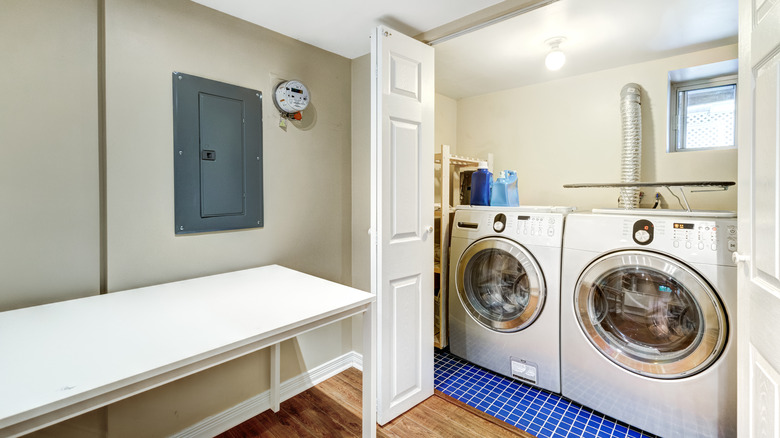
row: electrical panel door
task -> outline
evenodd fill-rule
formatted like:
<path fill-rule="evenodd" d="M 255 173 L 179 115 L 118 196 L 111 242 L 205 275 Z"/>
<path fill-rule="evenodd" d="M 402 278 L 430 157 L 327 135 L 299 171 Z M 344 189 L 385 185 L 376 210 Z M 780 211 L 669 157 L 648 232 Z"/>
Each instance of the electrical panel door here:
<path fill-rule="evenodd" d="M 175 213 L 175 233 L 182 234 L 259 227 L 263 226 L 262 155 L 262 94 L 258 91 L 181 73 L 173 72 L 174 141 Z"/>

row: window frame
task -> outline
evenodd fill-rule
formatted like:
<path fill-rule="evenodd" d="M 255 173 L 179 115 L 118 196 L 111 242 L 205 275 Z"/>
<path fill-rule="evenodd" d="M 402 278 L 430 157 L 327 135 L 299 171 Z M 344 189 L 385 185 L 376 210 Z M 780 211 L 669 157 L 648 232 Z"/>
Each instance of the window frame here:
<path fill-rule="evenodd" d="M 735 86 L 735 102 L 737 98 L 738 94 L 737 82 L 738 74 L 730 74 L 706 79 L 702 79 L 674 82 L 670 82 L 669 111 L 668 152 L 680 152 L 737 149 L 737 108 L 735 103 L 734 130 L 734 144 L 730 146 L 719 146 L 696 148 L 688 148 L 680 147 L 681 144 L 685 144 L 685 123 L 678 112 L 679 108 L 678 96 L 680 92 L 710 88 L 721 86 L 731 85 Z M 682 134 L 678 134 L 682 128 Z"/>

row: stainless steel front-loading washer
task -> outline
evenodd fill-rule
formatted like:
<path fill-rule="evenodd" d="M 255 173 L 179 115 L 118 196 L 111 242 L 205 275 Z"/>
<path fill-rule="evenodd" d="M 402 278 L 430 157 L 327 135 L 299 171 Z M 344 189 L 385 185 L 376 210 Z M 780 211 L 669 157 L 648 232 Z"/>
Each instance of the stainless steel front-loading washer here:
<path fill-rule="evenodd" d="M 453 354 L 498 373 L 555 392 L 560 392 L 559 321 L 559 284 L 564 216 L 573 209 L 560 207 L 461 207 L 456 210 L 453 221 L 450 247 L 449 310 L 450 349 Z"/>

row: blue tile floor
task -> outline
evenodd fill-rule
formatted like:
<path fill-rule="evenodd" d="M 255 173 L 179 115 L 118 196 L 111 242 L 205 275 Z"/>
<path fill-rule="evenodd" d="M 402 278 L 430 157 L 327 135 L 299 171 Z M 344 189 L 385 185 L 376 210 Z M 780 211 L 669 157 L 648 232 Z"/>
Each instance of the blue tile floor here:
<path fill-rule="evenodd" d="M 434 368 L 435 380 L 434 384 L 436 389 L 467 404 L 540 438 L 652 438 L 655 436 L 619 422 L 553 393 L 498 375 L 444 351 L 436 349 Z"/>

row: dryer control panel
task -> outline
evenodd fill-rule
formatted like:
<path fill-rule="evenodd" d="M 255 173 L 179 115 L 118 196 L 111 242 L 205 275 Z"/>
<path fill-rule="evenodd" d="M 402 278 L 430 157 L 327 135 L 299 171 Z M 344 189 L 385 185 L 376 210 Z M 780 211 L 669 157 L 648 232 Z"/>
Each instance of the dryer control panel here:
<path fill-rule="evenodd" d="M 639 245 L 656 248 L 669 253 L 678 254 L 697 261 L 730 264 L 730 253 L 737 250 L 737 226 L 736 221 L 727 219 L 713 220 L 693 218 L 654 218 L 646 219 L 626 218 L 623 223 L 623 234 L 625 239 Z"/>
<path fill-rule="evenodd" d="M 563 221 L 563 215 L 559 214 L 539 214 L 515 213 L 505 215 L 506 224 L 502 227 L 506 230 L 506 235 L 521 243 L 535 244 L 553 246 L 560 246 L 562 241 Z M 495 226 L 497 218 L 494 218 L 494 230 L 497 231 Z"/>
<path fill-rule="evenodd" d="M 505 209 L 500 209 L 492 207 L 473 208 L 460 208 L 456 210 L 451 231 L 451 238 L 457 238 L 478 239 L 490 236 L 504 236 L 522 244 L 558 247 L 562 245 L 564 221 L 565 213 L 535 211 L 509 207 Z"/>
<path fill-rule="evenodd" d="M 698 221 L 677 221 L 673 223 L 672 243 L 674 248 L 696 249 L 702 251 L 706 250 L 717 251 L 719 245 L 725 244 L 729 252 L 737 251 L 737 228 L 736 224 L 725 224 L 725 230 L 715 222 Z M 719 238 L 719 233 L 725 235 L 725 242 Z"/>

